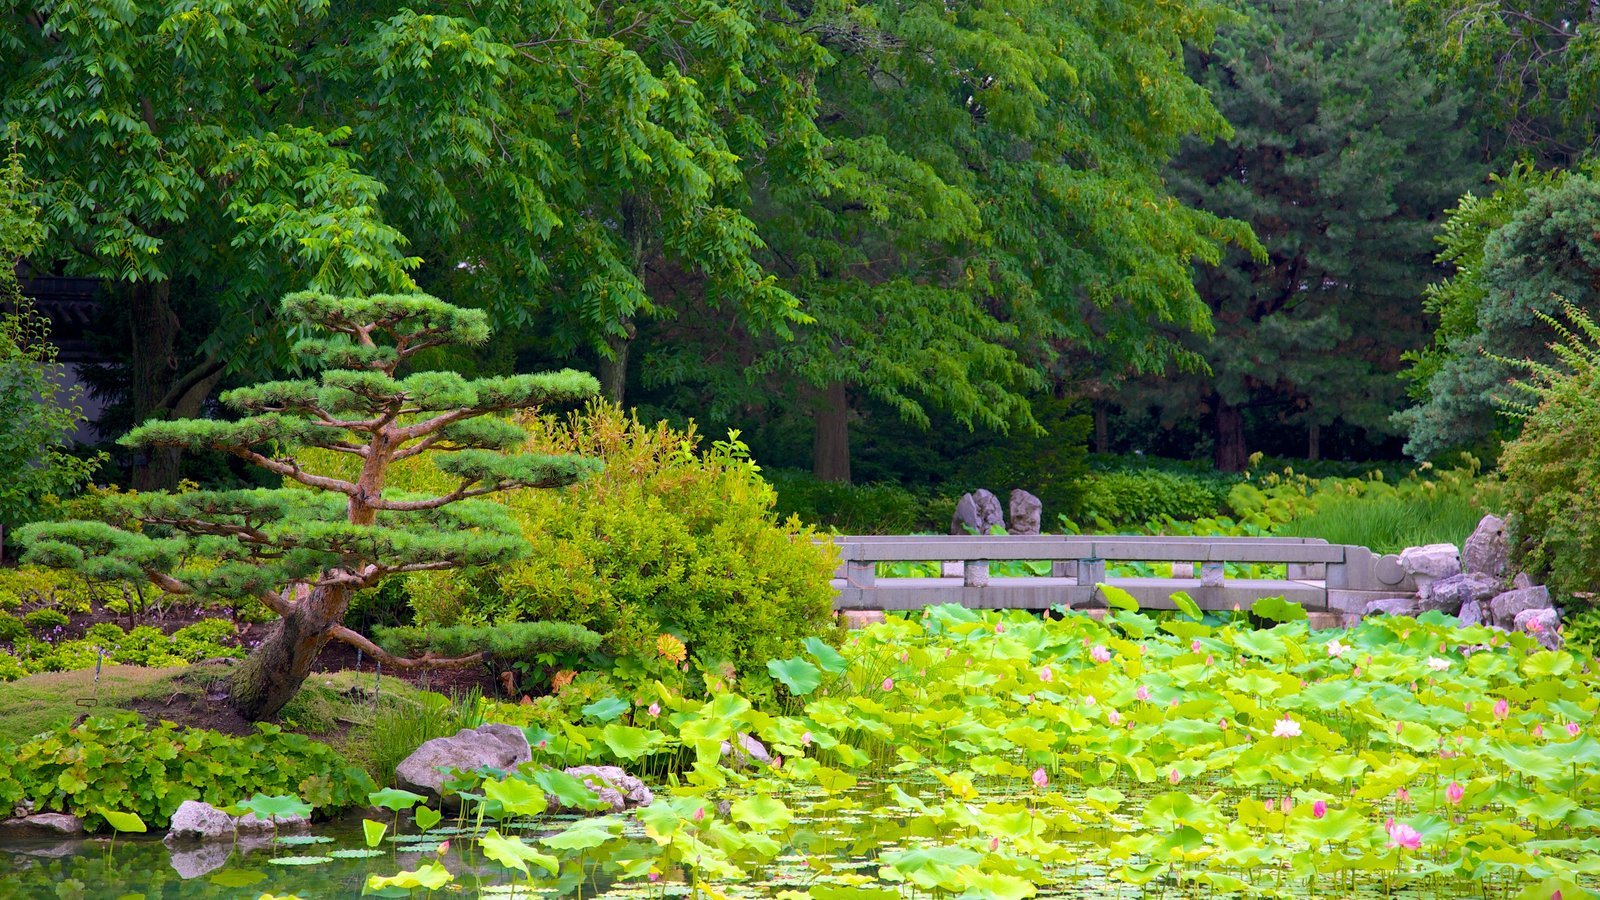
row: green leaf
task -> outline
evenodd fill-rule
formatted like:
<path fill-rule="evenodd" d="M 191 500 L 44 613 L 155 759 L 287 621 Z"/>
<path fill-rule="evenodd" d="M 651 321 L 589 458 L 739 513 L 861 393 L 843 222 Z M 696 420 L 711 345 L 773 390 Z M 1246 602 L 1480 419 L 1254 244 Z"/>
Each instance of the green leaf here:
<path fill-rule="evenodd" d="M 269 821 L 280 817 L 301 816 L 309 816 L 312 811 L 312 806 L 291 795 L 276 795 L 270 796 L 257 793 L 247 800 L 235 803 L 232 808 L 242 815 L 249 814 L 260 820 Z"/>
<path fill-rule="evenodd" d="M 408 810 L 417 805 L 426 801 L 427 797 L 410 791 L 394 788 L 387 788 L 369 794 L 368 799 L 370 804 L 377 807 L 393 810 L 398 812 Z"/>
<path fill-rule="evenodd" d="M 634 760 L 654 750 L 665 738 L 658 732 L 613 723 L 605 726 L 602 732 L 604 742 L 614 755 L 623 760 Z"/>
<path fill-rule="evenodd" d="M 1140 608 L 1137 599 L 1130 593 L 1124 589 L 1110 584 L 1101 583 L 1096 585 L 1098 591 L 1112 609 L 1121 610 L 1129 612 L 1137 612 Z"/>
<path fill-rule="evenodd" d="M 785 685 L 793 695 L 800 696 L 809 694 L 817 689 L 821 683 L 821 669 L 809 662 L 798 657 L 784 660 L 772 660 L 767 663 L 767 669 L 772 677 Z"/>
<path fill-rule="evenodd" d="M 438 824 L 442 819 L 442 813 L 426 806 L 416 808 L 414 815 L 415 824 L 422 831 L 428 831 Z"/>
<path fill-rule="evenodd" d="M 1308 619 L 1308 615 L 1303 607 L 1282 597 L 1267 597 L 1256 600 L 1250 608 L 1250 613 L 1255 616 L 1272 621 L 1284 623 Z"/>
<path fill-rule="evenodd" d="M 1203 618 L 1204 613 L 1190 595 L 1183 591 L 1179 591 L 1172 594 L 1170 598 L 1180 612 L 1197 621 Z"/>
<path fill-rule="evenodd" d="M 786 828 L 793 820 L 793 815 L 789 808 L 781 801 L 764 794 L 757 794 L 753 796 L 734 801 L 731 807 L 731 818 L 737 822 L 741 822 L 761 831 L 766 831 Z"/>
<path fill-rule="evenodd" d="M 387 830 L 388 824 L 367 819 L 362 822 L 365 840 L 368 847 L 374 847 L 378 846 Z"/>
<path fill-rule="evenodd" d="M 516 869 L 527 875 L 529 862 L 538 866 L 552 875 L 558 874 L 560 864 L 557 858 L 536 850 L 515 836 L 503 836 L 496 830 L 491 829 L 488 833 L 478 838 L 478 846 L 486 857 L 508 868 Z"/>
<path fill-rule="evenodd" d="M 588 850 L 602 845 L 620 835 L 622 830 L 622 822 L 615 817 L 607 816 L 580 820 L 561 832 L 541 838 L 540 842 L 546 846 L 562 850 Z"/>
<path fill-rule="evenodd" d="M 92 810 L 105 819 L 112 828 L 121 833 L 147 833 L 147 827 L 143 820 L 137 814 L 112 810 L 101 807 L 97 807 Z"/>
<path fill-rule="evenodd" d="M 585 716 L 600 722 L 609 722 L 619 717 L 630 709 L 630 704 L 626 701 L 616 697 L 606 697 L 582 707 L 581 713 Z"/>
<path fill-rule="evenodd" d="M 848 667 L 848 661 L 834 648 L 819 637 L 812 636 L 805 639 L 802 643 L 805 648 L 817 661 L 822 670 L 830 674 L 842 674 Z"/>
<path fill-rule="evenodd" d="M 562 807 L 572 809 L 597 809 L 605 806 L 596 793 L 577 777 L 560 770 L 548 769 L 533 774 L 534 781 Z"/>
<path fill-rule="evenodd" d="M 487 780 L 482 783 L 483 794 L 488 800 L 498 802 L 504 811 L 512 815 L 536 816 L 546 811 L 548 804 L 545 794 L 541 787 L 517 777 L 509 777 L 502 780 Z"/>
<path fill-rule="evenodd" d="M 431 891 L 436 890 L 452 882 L 455 877 L 442 865 L 433 861 L 413 871 L 403 871 L 391 876 L 368 875 L 365 888 L 370 891 L 378 891 L 390 888 L 413 889 L 421 886 Z"/>

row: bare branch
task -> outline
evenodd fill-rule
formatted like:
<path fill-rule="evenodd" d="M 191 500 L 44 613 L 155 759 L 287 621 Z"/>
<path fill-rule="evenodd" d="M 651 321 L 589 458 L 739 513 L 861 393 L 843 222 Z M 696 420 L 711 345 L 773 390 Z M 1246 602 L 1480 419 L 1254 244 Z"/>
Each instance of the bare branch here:
<path fill-rule="evenodd" d="M 415 658 L 397 657 L 384 650 L 366 637 L 339 624 L 329 633 L 332 638 L 357 648 L 388 666 L 401 669 L 444 668 L 461 667 L 481 662 L 486 659 L 486 654 L 482 652 L 462 657 L 437 657 L 430 653 Z"/>
<path fill-rule="evenodd" d="M 357 486 L 351 482 L 306 472 L 295 463 L 277 460 L 245 447 L 224 448 L 232 454 L 277 474 L 291 478 L 303 484 L 310 486 L 342 493 L 348 496 L 355 496 L 358 490 Z"/>

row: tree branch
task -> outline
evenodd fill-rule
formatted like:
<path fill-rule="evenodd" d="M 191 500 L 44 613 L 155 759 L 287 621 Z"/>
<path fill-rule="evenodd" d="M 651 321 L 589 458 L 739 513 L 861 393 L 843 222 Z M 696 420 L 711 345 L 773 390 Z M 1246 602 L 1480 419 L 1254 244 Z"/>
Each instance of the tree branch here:
<path fill-rule="evenodd" d="M 415 658 L 397 657 L 384 650 L 364 636 L 344 626 L 340 625 L 334 627 L 330 633 L 332 638 L 357 648 L 388 666 L 400 669 L 445 668 L 461 667 L 484 661 L 487 655 L 481 652 L 467 656 L 449 658 L 437 657 L 430 653 Z"/>

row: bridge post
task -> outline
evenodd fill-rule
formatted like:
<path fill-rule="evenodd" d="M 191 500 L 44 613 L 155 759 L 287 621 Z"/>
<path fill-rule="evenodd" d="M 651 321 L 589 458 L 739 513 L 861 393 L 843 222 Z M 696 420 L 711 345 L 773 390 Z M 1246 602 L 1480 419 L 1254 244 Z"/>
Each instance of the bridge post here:
<path fill-rule="evenodd" d="M 986 587 L 989 583 L 989 562 L 985 560 L 970 560 L 963 563 L 963 583 L 965 587 Z"/>
<path fill-rule="evenodd" d="M 876 578 L 876 565 L 873 561 L 850 560 L 845 563 L 845 581 L 853 587 L 870 588 L 875 586 Z"/>

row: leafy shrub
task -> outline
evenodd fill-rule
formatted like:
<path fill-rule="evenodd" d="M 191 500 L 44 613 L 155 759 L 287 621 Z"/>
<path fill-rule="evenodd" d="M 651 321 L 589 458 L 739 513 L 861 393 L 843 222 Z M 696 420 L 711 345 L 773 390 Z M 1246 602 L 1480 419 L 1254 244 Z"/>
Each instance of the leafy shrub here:
<path fill-rule="evenodd" d="M 70 624 L 70 620 L 68 616 L 54 609 L 45 608 L 32 611 L 23 616 L 23 622 L 28 629 L 36 633 L 45 632 L 55 628 L 63 628 Z"/>
<path fill-rule="evenodd" d="M 58 608 L 70 613 L 87 611 L 90 607 L 91 595 L 90 585 L 74 573 L 28 565 L 15 568 L 0 568 L 0 609 L 17 607 L 23 605 Z"/>
<path fill-rule="evenodd" d="M 378 627 L 373 631 L 380 646 L 396 655 L 417 656 L 430 652 L 443 657 L 457 657 L 485 651 L 491 670 L 497 672 L 513 667 L 529 678 L 540 678 L 548 671 L 576 666 L 582 658 L 600 647 L 601 636 L 586 628 L 567 622 L 541 621 L 537 622 L 509 622 L 494 626 L 471 625 Z"/>
<path fill-rule="evenodd" d="M 1080 505 L 1072 518 L 1093 523 L 1100 528 L 1126 527 L 1153 520 L 1168 518 L 1178 520 L 1197 519 L 1216 515 L 1225 508 L 1228 482 L 1218 478 L 1149 469 L 1095 473 L 1085 478 Z"/>
<path fill-rule="evenodd" d="M 258 792 L 271 795 L 294 794 L 319 810 L 340 809 L 364 800 L 374 785 L 363 770 L 350 765 L 329 746 L 262 722 L 254 735 L 237 737 L 165 723 L 150 728 L 133 713 L 90 718 L 82 723 L 0 751 L 8 765 L 0 770 L 0 809 L 28 799 L 39 810 L 58 810 L 82 814 L 91 830 L 104 823 L 95 808 L 137 813 L 152 827 L 164 827 L 183 800 L 200 800 L 220 806 L 243 800 Z"/>
<path fill-rule="evenodd" d="M 776 491 L 775 511 L 781 518 L 796 517 L 802 521 L 845 534 L 889 534 L 942 533 L 947 530 L 954 507 L 954 499 L 937 498 L 892 483 L 848 484 L 821 480 L 806 472 L 786 470 L 767 473 L 768 479 Z"/>
<path fill-rule="evenodd" d="M 833 590 L 828 583 L 836 564 L 834 546 L 798 520 L 781 521 L 774 512 L 775 495 L 735 435 L 704 448 L 695 430 L 646 425 L 612 406 L 596 405 L 564 419 L 541 417 L 525 419 L 530 451 L 600 457 L 605 472 L 561 491 L 529 492 L 504 497 L 532 548 L 526 558 L 497 569 L 407 576 L 420 625 L 481 624 L 544 620 L 574 623 L 601 633 L 607 653 L 653 657 L 661 634 L 676 634 L 700 660 L 730 660 L 742 671 L 755 670 L 831 624 Z M 392 473 L 391 486 L 408 490 L 451 490 L 460 482 L 417 464 Z"/>
<path fill-rule="evenodd" d="M 0 683 L 11 681 L 24 677 L 28 674 L 21 662 L 14 655 L 0 650 Z"/>
<path fill-rule="evenodd" d="M 1471 485 L 1459 490 L 1436 481 L 1424 481 L 1413 491 L 1396 489 L 1377 481 L 1363 485 L 1371 489 L 1327 490 L 1317 496 L 1314 510 L 1279 527 L 1278 533 L 1285 536 L 1318 537 L 1337 544 L 1357 544 L 1379 553 L 1398 553 L 1407 547 L 1438 543 L 1460 544 L 1475 528 L 1485 511 Z"/>
<path fill-rule="evenodd" d="M 138 626 L 128 633 L 115 623 L 99 623 L 90 627 L 80 639 L 54 642 L 33 639 L 25 634 L 13 640 L 13 657 L 17 667 L 0 665 L 0 682 L 40 672 L 76 670 L 95 665 L 102 651 L 109 662 L 156 667 L 176 666 L 219 657 L 242 657 L 245 651 L 230 642 L 237 636 L 233 624 L 227 620 L 207 619 L 181 629 L 168 636 L 152 626 Z"/>
<path fill-rule="evenodd" d="M 1600 587 L 1600 447 L 1594 439 L 1600 428 L 1600 328 L 1590 315 L 1568 304 L 1565 312 L 1572 329 L 1546 317 L 1546 321 L 1561 333 L 1563 340 L 1554 344 L 1558 366 L 1527 364 L 1533 378 L 1524 384 L 1535 404 L 1521 409 L 1526 419 L 1520 436 L 1505 445 L 1500 460 L 1512 530 L 1512 548 L 1522 569 L 1558 593 L 1588 594 Z"/>
<path fill-rule="evenodd" d="M 21 619 L 10 613 L 0 611 L 0 642 L 10 643 L 29 636 L 27 628 Z"/>

